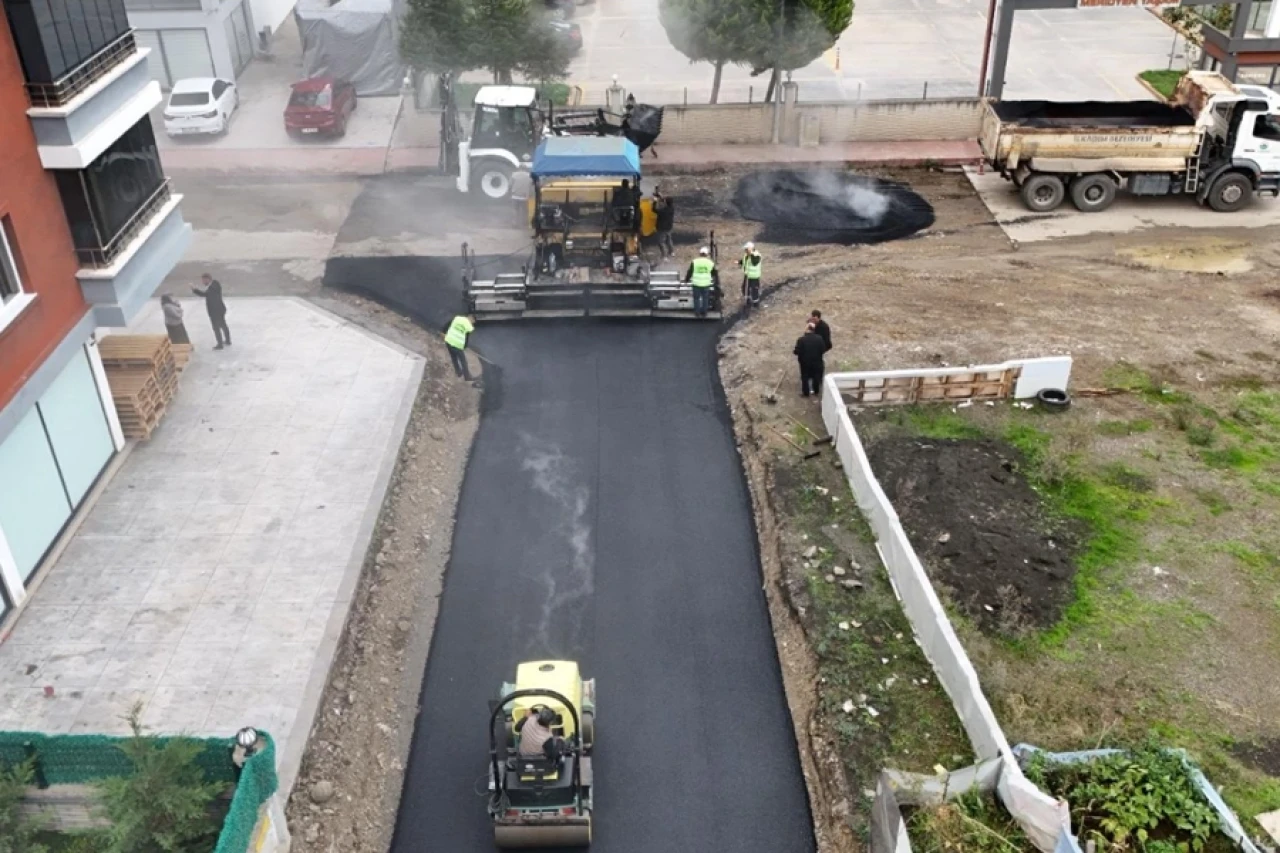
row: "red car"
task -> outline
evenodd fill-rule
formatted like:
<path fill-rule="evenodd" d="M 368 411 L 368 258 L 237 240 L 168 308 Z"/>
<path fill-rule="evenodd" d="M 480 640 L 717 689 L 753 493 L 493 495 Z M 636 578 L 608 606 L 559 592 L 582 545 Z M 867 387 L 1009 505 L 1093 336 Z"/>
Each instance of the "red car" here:
<path fill-rule="evenodd" d="M 293 84 L 291 96 L 284 113 L 285 129 L 292 136 L 314 135 L 341 136 L 345 134 L 349 117 L 356 108 L 357 98 L 353 84 L 327 77 L 316 77 Z"/>

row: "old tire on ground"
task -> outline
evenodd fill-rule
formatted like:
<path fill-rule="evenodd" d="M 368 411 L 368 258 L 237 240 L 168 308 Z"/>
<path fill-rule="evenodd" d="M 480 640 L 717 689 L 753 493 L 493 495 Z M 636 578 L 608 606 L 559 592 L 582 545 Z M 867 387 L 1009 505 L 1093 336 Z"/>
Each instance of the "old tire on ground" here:
<path fill-rule="evenodd" d="M 498 201 L 508 198 L 511 192 L 513 171 L 508 164 L 495 161 L 483 161 L 478 166 L 475 173 L 476 186 L 487 199 Z"/>
<path fill-rule="evenodd" d="M 1216 179 L 1208 194 L 1208 202 L 1211 208 L 1218 212 L 1235 212 L 1246 206 L 1251 199 L 1253 188 L 1252 181 L 1245 174 L 1238 172 L 1229 172 Z"/>
<path fill-rule="evenodd" d="M 1070 406 L 1070 398 L 1065 390 L 1045 388 L 1039 391 L 1037 395 L 1037 400 L 1043 409 L 1050 412 L 1062 412 Z"/>
<path fill-rule="evenodd" d="M 1039 173 L 1029 176 L 1023 183 L 1020 190 L 1022 201 L 1027 208 L 1035 212 L 1048 212 L 1060 207 L 1067 193 L 1062 179 L 1055 175 Z"/>
<path fill-rule="evenodd" d="M 1111 176 L 1104 174 L 1089 174 L 1080 177 L 1073 181 L 1070 187 L 1070 196 L 1075 207 L 1082 212 L 1100 212 L 1110 207 L 1116 197 L 1118 186 Z"/>

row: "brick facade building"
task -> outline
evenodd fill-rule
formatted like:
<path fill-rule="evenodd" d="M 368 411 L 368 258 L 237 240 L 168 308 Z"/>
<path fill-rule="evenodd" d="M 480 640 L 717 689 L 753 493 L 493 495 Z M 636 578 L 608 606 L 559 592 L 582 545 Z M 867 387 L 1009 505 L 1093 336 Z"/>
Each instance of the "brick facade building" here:
<path fill-rule="evenodd" d="M 146 52 L 135 45 L 121 0 L 2 0 L 5 13 L 0 19 L 0 167 L 0 618 L 23 600 L 44 559 L 113 456 L 124 444 L 96 347 L 98 330 L 126 325 L 184 253 L 191 235 L 162 171 L 148 113 L 160 100 L 159 86 L 150 80 Z"/>

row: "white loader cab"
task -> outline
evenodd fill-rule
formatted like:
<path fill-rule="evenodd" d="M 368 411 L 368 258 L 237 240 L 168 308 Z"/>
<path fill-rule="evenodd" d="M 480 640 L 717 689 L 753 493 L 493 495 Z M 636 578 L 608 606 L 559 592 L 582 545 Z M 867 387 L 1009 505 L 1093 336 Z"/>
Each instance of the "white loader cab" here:
<path fill-rule="evenodd" d="M 489 199 L 500 200 L 511 196 L 516 172 L 527 172 L 536 146 L 543 134 L 542 117 L 536 106 L 536 88 L 528 86 L 495 85 L 481 87 L 475 96 L 473 121 L 469 138 L 459 142 L 457 188 L 462 193 L 477 191 Z"/>

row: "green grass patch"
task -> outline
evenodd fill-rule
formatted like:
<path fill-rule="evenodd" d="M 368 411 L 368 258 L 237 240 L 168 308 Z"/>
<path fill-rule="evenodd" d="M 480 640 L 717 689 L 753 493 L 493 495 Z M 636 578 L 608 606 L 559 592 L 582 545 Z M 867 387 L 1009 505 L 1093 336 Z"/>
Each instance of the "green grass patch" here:
<path fill-rule="evenodd" d="M 1100 435 L 1114 437 L 1122 437 L 1150 432 L 1154 426 L 1153 420 L 1143 418 L 1130 420 L 1106 420 L 1099 423 L 1097 429 Z"/>
<path fill-rule="evenodd" d="M 1143 370 L 1128 362 L 1121 361 L 1113 365 L 1103 372 L 1103 380 L 1107 386 L 1124 390 L 1138 394 L 1150 402 L 1165 404 L 1185 403 L 1192 399 L 1189 395 L 1172 387 L 1171 383 L 1151 372 Z"/>
<path fill-rule="evenodd" d="M 948 406 L 939 405 L 916 405 L 901 407 L 893 410 L 885 416 L 885 421 L 920 437 L 942 440 L 980 439 L 986 436 L 985 432 L 967 418 Z"/>
<path fill-rule="evenodd" d="M 1233 508 L 1225 496 L 1213 489 L 1194 489 L 1191 491 L 1213 516 L 1219 516 Z"/>
<path fill-rule="evenodd" d="M 1167 99 L 1171 99 L 1179 82 L 1186 72 L 1182 70 L 1172 70 L 1154 69 L 1141 72 L 1138 76 L 1162 96 Z"/>

